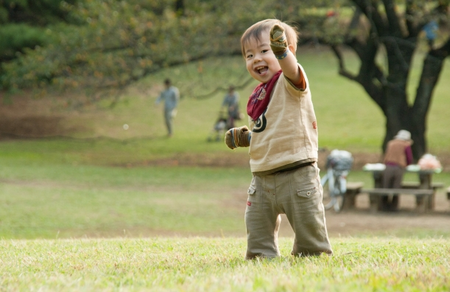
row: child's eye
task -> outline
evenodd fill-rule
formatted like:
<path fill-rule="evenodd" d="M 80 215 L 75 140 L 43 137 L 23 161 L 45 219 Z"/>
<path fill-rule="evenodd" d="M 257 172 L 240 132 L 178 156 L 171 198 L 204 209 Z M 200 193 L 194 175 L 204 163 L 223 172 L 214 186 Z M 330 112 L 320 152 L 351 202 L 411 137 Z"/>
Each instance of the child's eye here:
<path fill-rule="evenodd" d="M 270 50 L 262 50 L 262 53 L 266 53 Z"/>
<path fill-rule="evenodd" d="M 254 56 L 251 54 L 249 54 L 245 57 L 248 59 L 252 58 Z"/>

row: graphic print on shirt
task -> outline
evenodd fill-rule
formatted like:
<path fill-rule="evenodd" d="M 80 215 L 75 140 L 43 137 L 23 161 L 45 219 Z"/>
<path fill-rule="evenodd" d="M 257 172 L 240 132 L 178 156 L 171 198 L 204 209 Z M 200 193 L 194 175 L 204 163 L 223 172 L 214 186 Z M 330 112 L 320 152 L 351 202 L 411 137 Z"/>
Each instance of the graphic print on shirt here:
<path fill-rule="evenodd" d="M 267 125 L 267 120 L 265 116 L 266 110 L 258 117 L 258 119 L 254 121 L 255 123 L 254 128 L 253 126 L 252 132 L 259 133 L 265 130 L 265 129 Z"/>

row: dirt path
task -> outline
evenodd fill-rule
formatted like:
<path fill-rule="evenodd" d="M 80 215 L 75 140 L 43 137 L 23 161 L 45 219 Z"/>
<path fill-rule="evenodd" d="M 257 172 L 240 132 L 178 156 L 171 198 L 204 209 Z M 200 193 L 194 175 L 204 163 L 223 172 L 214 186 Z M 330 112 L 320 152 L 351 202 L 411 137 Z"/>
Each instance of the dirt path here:
<path fill-rule="evenodd" d="M 400 234 L 406 234 L 410 236 L 420 236 L 421 232 L 427 229 L 427 234 L 434 230 L 450 234 L 450 203 L 442 192 L 436 198 L 436 206 L 433 212 L 422 214 L 416 213 L 414 210 L 415 202 L 413 197 L 402 197 L 400 203 L 400 211 L 388 213 L 383 212 L 372 214 L 369 209 L 368 195 L 360 195 L 356 203 L 357 210 L 338 213 L 330 210 L 326 212 L 327 224 L 329 233 L 331 237 L 342 236 L 357 236 L 363 234 L 377 234 L 381 235 Z M 289 236 L 292 232 L 286 218 L 284 216 L 280 235 Z"/>

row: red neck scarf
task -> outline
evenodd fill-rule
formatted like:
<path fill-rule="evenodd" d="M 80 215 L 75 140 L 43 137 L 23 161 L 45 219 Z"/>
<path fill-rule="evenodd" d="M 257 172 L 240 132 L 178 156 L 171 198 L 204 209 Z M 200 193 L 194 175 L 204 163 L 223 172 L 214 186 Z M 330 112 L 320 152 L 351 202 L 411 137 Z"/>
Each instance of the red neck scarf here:
<path fill-rule="evenodd" d="M 266 83 L 261 83 L 255 88 L 248 101 L 247 108 L 247 113 L 254 121 L 258 119 L 261 114 L 266 110 L 269 103 L 272 91 L 282 71 L 280 70 Z"/>

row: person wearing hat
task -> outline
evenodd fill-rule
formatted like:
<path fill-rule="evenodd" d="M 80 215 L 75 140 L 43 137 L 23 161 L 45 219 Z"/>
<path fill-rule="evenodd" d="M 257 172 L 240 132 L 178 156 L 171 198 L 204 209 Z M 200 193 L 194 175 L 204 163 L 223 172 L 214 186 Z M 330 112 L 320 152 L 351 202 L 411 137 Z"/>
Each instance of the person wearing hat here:
<path fill-rule="evenodd" d="M 411 139 L 411 135 L 409 131 L 405 130 L 400 130 L 394 138 L 394 139 L 388 142 L 383 162 L 386 166 L 383 176 L 383 188 L 401 188 L 401 185 L 406 166 L 412 163 L 413 159 L 411 146 L 413 142 Z M 381 197 L 381 206 L 383 210 L 390 211 L 398 210 L 399 200 L 399 196 L 395 194 L 390 202 L 388 195 Z"/>

